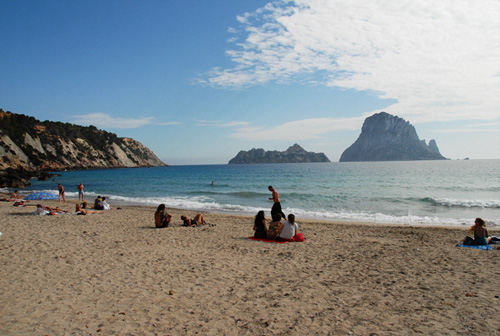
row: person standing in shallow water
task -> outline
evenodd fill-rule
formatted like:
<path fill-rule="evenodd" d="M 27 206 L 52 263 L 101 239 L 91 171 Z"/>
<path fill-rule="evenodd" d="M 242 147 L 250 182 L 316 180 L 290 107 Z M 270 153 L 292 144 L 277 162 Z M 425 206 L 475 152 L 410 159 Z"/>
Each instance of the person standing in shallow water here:
<path fill-rule="evenodd" d="M 274 202 L 271 210 L 271 216 L 273 219 L 274 221 L 274 214 L 278 214 L 284 219 L 286 219 L 286 217 L 282 210 L 279 197 L 279 193 L 271 186 L 270 187 L 269 185 L 268 190 L 272 192 L 272 197 L 268 199 L 271 200 Z"/>
<path fill-rule="evenodd" d="M 81 198 L 81 201 L 84 201 L 84 189 L 85 191 L 84 187 L 82 183 L 80 183 L 77 187 L 79 198 L 79 202 Z"/>

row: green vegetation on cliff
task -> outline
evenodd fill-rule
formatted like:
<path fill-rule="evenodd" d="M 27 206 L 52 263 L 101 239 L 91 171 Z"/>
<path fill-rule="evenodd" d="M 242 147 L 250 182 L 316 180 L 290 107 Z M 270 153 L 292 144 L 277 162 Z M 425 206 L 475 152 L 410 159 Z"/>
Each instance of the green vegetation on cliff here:
<path fill-rule="evenodd" d="M 134 167 L 161 166 L 165 165 L 153 152 L 136 140 L 128 138 L 120 138 L 116 134 L 98 129 L 94 126 L 85 127 L 68 123 L 49 121 L 40 121 L 30 116 L 8 112 L 0 109 L 0 167 L 4 169 L 8 168 L 32 170 L 49 170 L 72 169 L 101 168 Z"/>

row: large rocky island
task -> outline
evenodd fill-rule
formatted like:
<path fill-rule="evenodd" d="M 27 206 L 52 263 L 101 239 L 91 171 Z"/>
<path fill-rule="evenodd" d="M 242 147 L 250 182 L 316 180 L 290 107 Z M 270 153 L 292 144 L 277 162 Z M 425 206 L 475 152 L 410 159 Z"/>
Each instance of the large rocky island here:
<path fill-rule="evenodd" d="M 424 140 L 420 140 L 414 127 L 408 122 L 401 118 L 389 114 L 385 112 L 381 112 L 365 119 L 360 136 L 355 143 L 345 150 L 341 156 L 340 162 L 363 161 L 400 161 L 423 160 L 447 160 L 440 153 L 435 140 L 431 140 L 428 146 Z"/>
<path fill-rule="evenodd" d="M 305 150 L 298 144 L 289 147 L 286 151 L 266 151 L 262 148 L 256 149 L 254 148 L 249 151 L 240 151 L 234 158 L 229 161 L 229 164 L 249 164 L 272 163 L 294 163 L 327 162 L 331 162 L 324 153 L 319 153 L 309 152 Z"/>
<path fill-rule="evenodd" d="M 0 110 L 0 187 L 22 187 L 24 181 L 45 171 L 59 171 L 57 170 L 139 167 L 166 166 L 152 151 L 136 140 L 129 138 L 119 138 L 116 134 L 100 130 L 93 126 L 85 127 L 66 123 L 47 121 L 41 122 L 33 117 Z"/>

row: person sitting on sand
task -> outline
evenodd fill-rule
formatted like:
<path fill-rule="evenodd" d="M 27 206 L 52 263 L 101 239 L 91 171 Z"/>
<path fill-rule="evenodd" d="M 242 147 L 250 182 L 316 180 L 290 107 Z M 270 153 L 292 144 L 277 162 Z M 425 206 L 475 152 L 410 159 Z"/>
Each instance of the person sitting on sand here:
<path fill-rule="evenodd" d="M 75 210 L 77 215 L 97 214 L 102 214 L 102 212 L 96 211 L 91 211 L 83 209 L 79 203 L 78 202 L 75 206 Z"/>
<path fill-rule="evenodd" d="M 265 218 L 265 212 L 261 210 L 262 211 L 259 211 L 255 217 L 253 230 L 255 231 L 254 236 L 254 238 L 258 238 L 265 239 L 267 238 L 267 222 Z"/>
<path fill-rule="evenodd" d="M 181 226 L 187 226 L 191 227 L 203 225 L 205 224 L 204 218 L 202 214 L 198 214 L 192 219 L 188 219 L 186 216 L 182 215 L 181 218 L 182 222 L 183 220 L 183 225 Z"/>
<path fill-rule="evenodd" d="M 172 216 L 168 213 L 167 214 L 165 204 L 160 204 L 157 209 L 154 215 L 155 221 L 155 226 L 158 228 L 164 228 L 169 227 L 171 219 Z"/>
<path fill-rule="evenodd" d="M 303 241 L 304 239 L 303 234 L 298 232 L 298 225 L 295 221 L 295 216 L 292 214 L 288 214 L 288 220 L 283 221 L 283 226 L 279 236 L 278 236 L 276 240 L 281 241 L 289 241 L 287 242 L 296 241 Z"/>
<path fill-rule="evenodd" d="M 108 203 L 106 201 L 106 197 L 102 197 L 102 199 L 100 203 L 100 206 L 102 210 L 110 210 L 112 209 Z"/>
<path fill-rule="evenodd" d="M 102 206 L 101 208 L 101 203 L 102 199 L 100 195 L 94 200 L 94 209 L 99 210 L 103 210 Z"/>
<path fill-rule="evenodd" d="M 12 200 L 22 199 L 21 198 L 19 194 L 18 195 L 18 190 L 16 190 L 10 195 L 12 196 L 10 196 Z"/>
<path fill-rule="evenodd" d="M 295 216 L 292 214 L 288 214 L 288 220 L 283 221 L 283 226 L 279 236 L 278 235 L 277 240 L 288 241 L 292 241 L 298 231 L 298 225 L 295 221 Z"/>
<path fill-rule="evenodd" d="M 273 216 L 273 220 L 269 225 L 269 227 L 267 233 L 267 239 L 275 239 L 279 236 L 281 232 L 283 227 L 283 222 L 282 224 L 281 219 L 282 217 L 280 213 L 275 213 Z"/>
<path fill-rule="evenodd" d="M 486 227 L 485 221 L 484 220 L 480 218 L 476 218 L 473 227 L 471 227 L 471 230 L 474 236 L 474 244 L 472 245 L 486 245 L 490 243 L 491 237 L 488 237 L 488 233 Z"/>

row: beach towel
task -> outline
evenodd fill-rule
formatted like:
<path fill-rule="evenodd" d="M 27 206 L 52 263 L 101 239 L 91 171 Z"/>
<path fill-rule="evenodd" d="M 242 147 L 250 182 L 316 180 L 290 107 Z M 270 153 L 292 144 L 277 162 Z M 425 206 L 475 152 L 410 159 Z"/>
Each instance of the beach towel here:
<path fill-rule="evenodd" d="M 297 242 L 304 242 L 305 238 L 304 239 L 303 233 L 299 233 L 294 236 L 293 240 L 287 241 L 279 240 L 281 241 L 279 241 L 272 239 L 256 238 L 252 236 L 247 238 L 249 239 L 258 241 L 271 242 L 278 243 Z"/>
<path fill-rule="evenodd" d="M 247 238 L 252 240 L 259 241 L 260 241 L 272 243 L 288 243 L 288 241 L 279 241 L 271 239 L 257 238 L 256 238 L 252 236 Z"/>
<path fill-rule="evenodd" d="M 459 244 L 456 246 L 461 247 L 472 248 L 476 249 L 485 250 L 493 250 L 493 247 L 490 245 L 469 245 Z"/>

